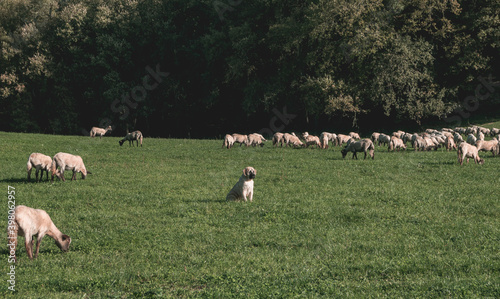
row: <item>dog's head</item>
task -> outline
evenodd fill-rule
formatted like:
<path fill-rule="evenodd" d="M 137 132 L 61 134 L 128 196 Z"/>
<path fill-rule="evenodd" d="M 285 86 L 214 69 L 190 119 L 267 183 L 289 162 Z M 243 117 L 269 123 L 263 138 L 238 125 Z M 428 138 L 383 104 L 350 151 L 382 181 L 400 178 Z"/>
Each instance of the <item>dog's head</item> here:
<path fill-rule="evenodd" d="M 255 178 L 256 174 L 257 171 L 252 167 L 247 167 L 243 170 L 243 174 L 247 179 L 251 179 L 250 180 Z"/>

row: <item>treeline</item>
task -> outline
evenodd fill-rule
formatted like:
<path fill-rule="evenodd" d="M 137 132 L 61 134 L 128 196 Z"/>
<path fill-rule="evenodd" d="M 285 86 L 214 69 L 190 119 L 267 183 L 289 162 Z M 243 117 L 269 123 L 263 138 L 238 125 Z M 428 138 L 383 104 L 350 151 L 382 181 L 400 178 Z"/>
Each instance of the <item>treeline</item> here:
<path fill-rule="evenodd" d="M 83 134 L 93 126 L 113 126 L 117 135 L 136 128 L 150 136 L 177 137 L 213 137 L 224 133 L 302 129 L 315 130 L 358 127 L 370 129 L 393 125 L 416 126 L 448 117 L 457 125 L 472 113 L 488 113 L 499 107 L 500 0 L 469 1 L 375 0 L 252 0 L 3 0 L 0 4 L 0 130 L 65 134 Z"/>

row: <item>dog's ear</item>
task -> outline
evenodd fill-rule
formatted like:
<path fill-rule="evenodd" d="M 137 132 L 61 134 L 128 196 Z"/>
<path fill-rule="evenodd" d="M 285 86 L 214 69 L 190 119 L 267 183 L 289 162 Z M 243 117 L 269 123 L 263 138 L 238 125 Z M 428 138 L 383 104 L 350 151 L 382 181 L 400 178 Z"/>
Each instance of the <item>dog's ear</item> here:
<path fill-rule="evenodd" d="M 252 169 L 254 170 L 254 175 L 258 174 L 257 173 L 257 170 L 256 169 Z"/>
<path fill-rule="evenodd" d="M 243 168 L 243 174 L 244 176 L 248 176 L 249 174 L 249 169 L 247 166 L 244 170 Z"/>

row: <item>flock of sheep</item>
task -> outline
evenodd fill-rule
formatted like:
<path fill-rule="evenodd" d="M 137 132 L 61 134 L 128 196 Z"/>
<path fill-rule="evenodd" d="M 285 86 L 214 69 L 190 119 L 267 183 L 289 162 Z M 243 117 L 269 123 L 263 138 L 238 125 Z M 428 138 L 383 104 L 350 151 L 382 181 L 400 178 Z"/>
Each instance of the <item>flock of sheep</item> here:
<path fill-rule="evenodd" d="M 375 144 L 388 146 L 388 151 L 401 150 L 406 150 L 408 142 L 416 150 L 436 150 L 441 147 L 451 150 L 457 149 L 458 161 L 462 165 L 465 158 L 473 158 L 476 163 L 483 164 L 484 160 L 479 157 L 479 151 L 491 152 L 494 156 L 500 154 L 500 130 L 473 126 L 474 127 L 436 130 L 429 129 L 422 133 L 408 133 L 401 131 L 394 132 L 391 136 L 381 133 L 374 132 L 370 138 L 362 139 L 356 132 L 351 132 L 347 135 L 324 132 L 318 137 L 304 132 L 300 138 L 293 133 L 275 133 L 272 140 L 274 147 L 306 147 L 310 146 L 323 149 L 328 149 L 330 141 L 334 146 L 345 146 L 341 151 L 343 158 L 351 151 L 357 160 L 357 152 L 364 152 L 364 159 L 369 155 L 373 160 L 374 156 Z M 33 259 L 33 236 L 37 236 L 37 243 L 34 257 L 37 257 L 42 238 L 47 235 L 53 238 L 60 249 L 64 251 L 68 250 L 71 239 L 68 235 L 62 234 L 53 223 L 50 217 L 45 211 L 24 206 L 16 206 L 13 218 L 9 218 L 8 234 L 10 254 L 14 262 L 16 259 L 15 254 L 17 243 L 17 236 L 24 236 L 27 253 L 30 259 Z M 76 174 L 81 173 L 84 180 L 88 173 L 81 157 L 66 153 L 59 152 L 52 158 L 40 153 L 33 153 L 29 156 L 27 164 L 28 181 L 30 181 L 32 168 L 36 169 L 36 181 L 42 180 L 44 170 L 48 181 L 48 173 L 51 172 L 51 182 L 55 176 L 65 182 L 64 170 L 73 170 L 72 180 L 76 180 Z M 225 135 L 223 146 L 229 149 L 236 143 L 248 146 L 263 146 L 266 139 L 260 134 L 255 133 L 247 135 L 237 134 Z M 131 146 L 134 140 L 137 145 L 142 144 L 143 136 L 139 130 L 127 134 L 119 143 L 121 147 L 126 140 Z M 90 133 L 91 138 L 97 136 L 101 137 L 111 130 L 111 126 L 105 129 L 94 127 Z M 484 136 L 493 136 L 491 140 L 486 141 Z M 462 135 L 468 136 L 464 141 Z"/>
<path fill-rule="evenodd" d="M 373 160 L 374 156 L 375 144 L 388 146 L 388 151 L 400 150 L 406 150 L 409 143 L 415 151 L 436 150 L 441 147 L 447 150 L 457 150 L 458 162 L 462 165 L 465 158 L 469 161 L 469 158 L 473 158 L 476 163 L 483 164 L 485 161 L 478 156 L 479 151 L 492 152 L 493 156 L 498 155 L 500 151 L 500 129 L 489 129 L 477 126 L 472 126 L 467 128 L 457 127 L 453 129 L 445 128 L 440 130 L 428 129 L 422 133 L 407 133 L 403 131 L 394 132 L 390 135 L 376 132 L 372 133 L 371 137 L 363 139 L 355 132 L 350 132 L 348 135 L 323 132 L 319 137 L 311 135 L 305 131 L 300 138 L 294 133 L 284 133 L 278 132 L 273 135 L 272 143 L 274 147 L 284 147 L 308 147 L 310 146 L 323 149 L 328 149 L 330 142 L 335 146 L 345 146 L 341 151 L 343 159 L 349 151 L 353 153 L 353 158 L 357 158 L 357 152 L 364 152 L 365 156 L 369 155 Z M 235 134 L 226 134 L 224 140 L 223 147 L 230 148 L 236 143 L 247 146 L 264 146 L 265 139 L 261 134 L 254 133 L 249 135 Z M 492 140 L 485 140 L 485 136 L 492 136 Z M 462 135 L 466 136 L 465 141 Z"/>

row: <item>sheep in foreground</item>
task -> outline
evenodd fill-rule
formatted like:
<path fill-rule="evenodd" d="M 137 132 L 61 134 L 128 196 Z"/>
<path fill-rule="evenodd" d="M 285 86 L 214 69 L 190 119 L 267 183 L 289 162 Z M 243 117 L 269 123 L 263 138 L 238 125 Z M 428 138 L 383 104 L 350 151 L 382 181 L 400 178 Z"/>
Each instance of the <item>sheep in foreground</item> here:
<path fill-rule="evenodd" d="M 476 163 L 481 165 L 484 164 L 484 160 L 480 158 L 478 154 L 478 150 L 476 146 L 464 142 L 459 145 L 457 153 L 458 157 L 458 161 L 460 165 L 462 165 L 465 157 L 467 157 L 467 163 L 469 163 L 469 158 L 473 158 Z"/>
<path fill-rule="evenodd" d="M 62 234 L 52 221 L 49 215 L 44 210 L 31 208 L 23 205 L 20 205 L 15 208 L 14 213 L 15 214 L 9 215 L 8 228 L 8 245 L 11 257 L 16 261 L 17 236 L 21 236 L 25 238 L 25 245 L 28 256 L 33 261 L 33 247 L 34 243 L 33 236 L 37 236 L 37 240 L 36 249 L 34 257 L 38 257 L 40 245 L 43 238 L 46 235 L 54 239 L 57 246 L 64 252 L 68 251 L 71 239 L 68 235 Z"/>
<path fill-rule="evenodd" d="M 41 171 L 40 180 L 40 182 L 43 178 L 43 173 L 45 170 L 46 174 L 46 178 L 48 182 L 48 175 L 52 163 L 52 159 L 50 157 L 40 153 L 32 153 L 29 157 L 27 163 L 28 182 L 30 179 L 31 173 L 33 166 L 36 170 L 35 174 L 36 176 L 36 181 L 39 182 L 39 171 Z"/>
<path fill-rule="evenodd" d="M 496 153 L 496 149 L 499 143 L 500 142 L 496 139 L 493 139 L 488 141 L 482 140 L 477 140 L 476 145 L 478 151 L 483 151 L 488 152 L 488 151 L 492 152 L 492 153 L 494 157 Z"/>
<path fill-rule="evenodd" d="M 225 137 L 222 148 L 227 147 L 225 148 L 229 149 L 233 146 L 234 142 L 234 138 L 230 134 L 226 134 Z"/>
<path fill-rule="evenodd" d="M 142 148 L 143 140 L 143 134 L 139 131 L 134 131 L 129 133 L 123 138 L 123 139 L 119 141 L 120 146 L 122 146 L 125 141 L 129 141 L 129 145 L 130 147 L 133 143 L 133 141 L 136 141 L 137 147 L 139 146 L 139 141 L 141 145 Z"/>
<path fill-rule="evenodd" d="M 108 132 L 106 131 L 111 131 L 113 127 L 109 126 L 105 129 L 104 129 L 97 127 L 92 127 L 91 131 L 90 132 L 90 137 L 94 138 L 95 136 L 99 136 L 100 138 Z"/>
<path fill-rule="evenodd" d="M 72 180 L 76 180 L 76 173 L 80 172 L 82 175 L 82 179 L 85 179 L 90 172 L 87 171 L 82 159 L 80 156 L 78 156 L 66 153 L 58 152 L 53 158 L 51 166 L 51 173 L 52 171 L 51 181 L 53 181 L 55 176 L 56 176 L 63 181 L 65 181 L 64 174 L 64 170 L 73 170 Z"/>
<path fill-rule="evenodd" d="M 364 158 L 365 160 L 368 152 L 372 159 L 374 159 L 374 146 L 373 142 L 369 139 L 362 139 L 357 141 L 352 142 L 341 151 L 343 157 L 344 159 L 348 152 L 352 152 L 353 154 L 352 159 L 356 158 L 357 160 L 357 152 L 364 152 Z"/>

